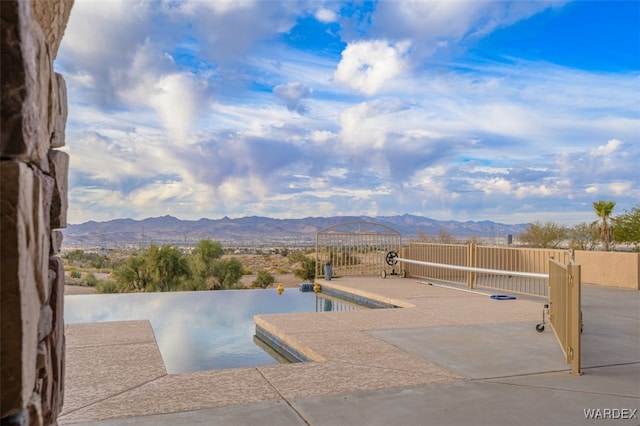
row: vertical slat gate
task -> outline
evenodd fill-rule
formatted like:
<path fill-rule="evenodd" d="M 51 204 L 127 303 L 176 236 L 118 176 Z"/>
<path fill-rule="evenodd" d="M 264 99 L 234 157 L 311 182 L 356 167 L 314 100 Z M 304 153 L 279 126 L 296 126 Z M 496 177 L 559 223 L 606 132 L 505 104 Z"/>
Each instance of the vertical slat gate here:
<path fill-rule="evenodd" d="M 567 363 L 571 365 L 573 374 L 581 375 L 581 333 L 582 329 L 581 306 L 580 265 L 564 265 L 550 259 L 549 264 L 549 320 L 555 335 L 564 353 Z"/>

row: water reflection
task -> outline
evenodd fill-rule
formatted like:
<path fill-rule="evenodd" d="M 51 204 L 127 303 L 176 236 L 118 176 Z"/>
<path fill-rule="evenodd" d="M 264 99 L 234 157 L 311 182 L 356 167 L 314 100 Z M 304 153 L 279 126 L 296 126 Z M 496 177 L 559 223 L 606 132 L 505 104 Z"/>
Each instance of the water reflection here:
<path fill-rule="evenodd" d="M 65 295 L 65 322 L 72 323 L 134 320 L 150 320 L 168 372 L 173 373 L 277 364 L 276 360 L 253 342 L 254 329 L 253 316 L 259 314 L 329 310 L 342 305 L 311 293 L 302 293 L 292 288 L 280 295 L 273 289 L 261 290 L 232 290 L 224 291 L 85 295 Z"/>

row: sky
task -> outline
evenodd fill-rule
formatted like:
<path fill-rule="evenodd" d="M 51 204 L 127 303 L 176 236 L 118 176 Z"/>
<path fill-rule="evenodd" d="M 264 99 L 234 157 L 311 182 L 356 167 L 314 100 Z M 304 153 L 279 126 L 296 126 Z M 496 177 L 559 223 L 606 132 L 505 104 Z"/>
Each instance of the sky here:
<path fill-rule="evenodd" d="M 168 215 L 184 219 L 260 216 L 287 218 L 350 215 L 383 216 L 413 214 L 440 220 L 491 220 L 509 224 L 551 221 L 568 225 L 597 220 L 592 203 L 601 200 L 615 200 L 614 217 L 640 204 L 640 1 L 353 1 L 175 0 L 76 0 L 54 67 L 67 83 L 68 113 L 65 151 L 70 154 L 68 223 L 124 218 L 140 219 Z"/>

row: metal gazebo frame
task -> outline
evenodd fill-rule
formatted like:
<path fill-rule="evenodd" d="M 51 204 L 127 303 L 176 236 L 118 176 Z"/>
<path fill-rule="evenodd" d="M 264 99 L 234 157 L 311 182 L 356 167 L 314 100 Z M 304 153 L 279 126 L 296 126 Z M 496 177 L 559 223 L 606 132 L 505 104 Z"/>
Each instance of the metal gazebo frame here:
<path fill-rule="evenodd" d="M 325 265 L 330 262 L 334 276 L 372 276 L 385 274 L 385 269 L 388 265 L 385 260 L 386 253 L 393 251 L 400 253 L 402 242 L 402 236 L 399 232 L 387 226 L 371 222 L 363 221 L 359 222 L 349 222 L 332 226 L 316 233 L 316 278 L 325 278 Z"/>

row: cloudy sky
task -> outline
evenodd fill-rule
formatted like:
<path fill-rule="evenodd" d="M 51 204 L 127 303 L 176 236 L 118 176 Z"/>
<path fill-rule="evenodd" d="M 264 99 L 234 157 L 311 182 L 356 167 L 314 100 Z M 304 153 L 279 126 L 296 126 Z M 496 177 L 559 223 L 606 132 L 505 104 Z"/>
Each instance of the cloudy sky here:
<path fill-rule="evenodd" d="M 70 153 L 69 223 L 172 215 L 182 219 L 258 216 L 297 218 L 310 216 L 415 214 L 442 220 L 492 220 L 507 223 L 546 221 L 569 224 L 595 220 L 592 201 L 616 200 L 615 215 L 640 204 L 640 1 L 404 1 L 344 2 L 334 1 L 194 0 L 76 0 L 55 66 L 66 77 L 69 107 L 66 151 Z"/>

